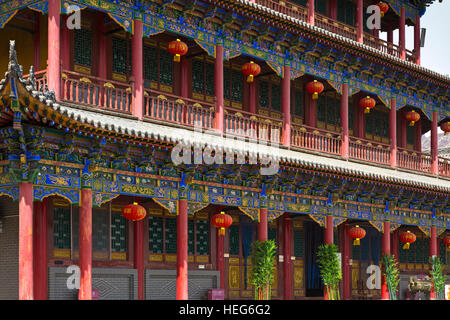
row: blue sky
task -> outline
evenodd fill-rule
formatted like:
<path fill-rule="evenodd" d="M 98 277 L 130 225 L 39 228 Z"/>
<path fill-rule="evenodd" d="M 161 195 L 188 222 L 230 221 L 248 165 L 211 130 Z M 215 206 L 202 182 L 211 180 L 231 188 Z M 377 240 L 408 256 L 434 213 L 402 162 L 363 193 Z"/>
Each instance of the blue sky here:
<path fill-rule="evenodd" d="M 437 0 L 430 6 L 427 8 L 425 13 L 421 18 L 421 28 L 426 28 L 425 47 L 421 48 L 421 65 L 424 67 L 445 75 L 450 75 L 450 0 L 445 0 L 441 3 Z M 414 41 L 413 27 L 407 27 L 406 32 L 406 49 L 413 49 Z M 394 33 L 394 42 L 398 44 L 398 29 Z M 382 33 L 381 37 L 386 39 L 386 34 Z"/>

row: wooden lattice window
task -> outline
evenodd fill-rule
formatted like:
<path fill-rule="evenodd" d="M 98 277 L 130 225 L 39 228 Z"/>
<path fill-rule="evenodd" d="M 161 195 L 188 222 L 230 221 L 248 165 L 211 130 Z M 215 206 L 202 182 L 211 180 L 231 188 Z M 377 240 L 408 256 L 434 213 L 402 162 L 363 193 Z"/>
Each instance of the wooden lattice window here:
<path fill-rule="evenodd" d="M 409 126 L 407 123 L 406 130 L 406 141 L 409 148 L 413 148 L 415 143 L 415 126 Z"/>
<path fill-rule="evenodd" d="M 214 72 L 214 64 L 206 60 L 208 59 L 204 56 L 200 58 L 192 60 L 192 91 L 201 94 L 205 94 L 210 96 L 214 96 L 215 92 L 214 83 L 215 83 Z"/>
<path fill-rule="evenodd" d="M 229 228 L 229 254 L 232 255 L 239 255 L 239 226 L 237 225 L 231 225 Z"/>
<path fill-rule="evenodd" d="M 273 241 L 277 242 L 277 232 L 276 227 L 269 227 L 268 230 L 268 240 L 275 240 Z"/>
<path fill-rule="evenodd" d="M 169 254 L 173 254 L 176 253 L 177 249 L 176 227 L 176 219 L 172 218 L 168 219 L 165 219 L 165 252 Z"/>
<path fill-rule="evenodd" d="M 304 231 L 300 229 L 294 229 L 293 233 L 294 239 L 294 256 L 297 258 L 303 258 L 304 256 Z"/>
<path fill-rule="evenodd" d="M 231 67 L 224 67 L 224 99 L 230 100 L 236 102 L 243 103 L 243 89 L 244 77 L 241 71 L 235 69 Z"/>
<path fill-rule="evenodd" d="M 389 113 L 380 110 L 372 109 L 370 113 L 365 115 L 366 133 L 371 134 L 376 136 L 388 138 L 389 136 Z"/>
<path fill-rule="evenodd" d="M 259 107 L 262 108 L 270 109 L 274 111 L 281 111 L 281 87 L 279 83 L 271 82 L 263 80 L 258 81 L 259 104 Z"/>
<path fill-rule="evenodd" d="M 55 249 L 71 249 L 71 232 L 70 228 L 71 224 L 70 219 L 70 208 L 56 207 L 53 213 L 53 244 Z"/>
<path fill-rule="evenodd" d="M 351 1 L 347 0 L 338 0 L 338 8 L 337 17 L 338 21 L 339 21 L 348 25 L 353 26 L 355 25 L 355 18 L 356 8 L 355 4 Z"/>
<path fill-rule="evenodd" d="M 304 107 L 304 98 L 303 91 L 296 89 L 294 91 L 293 89 L 293 94 L 291 100 L 291 107 L 292 113 L 296 115 L 296 116 L 303 117 Z"/>
<path fill-rule="evenodd" d="M 74 62 L 79 65 L 91 67 L 92 63 L 92 31 L 87 29 L 74 29 Z"/>
<path fill-rule="evenodd" d="M 404 242 L 399 241 L 399 263 L 424 264 L 428 264 L 429 252 L 429 238 L 417 237 L 416 241 L 410 245 L 409 249 L 403 249 Z"/>
<path fill-rule="evenodd" d="M 322 15 L 327 15 L 327 0 L 315 0 L 315 11 L 321 14 Z"/>
<path fill-rule="evenodd" d="M 196 254 L 199 255 L 209 255 L 210 251 L 209 231 L 210 227 L 209 222 L 208 220 L 196 220 Z"/>
<path fill-rule="evenodd" d="M 92 209 L 92 229 L 93 227 L 92 239 L 93 251 L 97 251 L 108 252 L 109 250 L 109 216 L 108 211 L 96 209 Z"/>
<path fill-rule="evenodd" d="M 188 254 L 194 254 L 195 252 L 195 233 L 194 220 L 190 219 L 189 221 L 188 219 Z"/>
<path fill-rule="evenodd" d="M 131 72 L 132 65 L 131 64 L 132 59 L 131 58 L 131 45 L 129 40 L 121 38 L 115 37 L 112 40 L 112 71 L 116 73 L 127 74 Z"/>
<path fill-rule="evenodd" d="M 173 61 L 173 55 L 166 50 L 166 44 L 157 42 L 153 42 L 152 45 L 144 45 L 143 54 L 144 63 L 143 61 L 145 87 L 148 88 L 169 92 L 173 91 L 174 78 Z"/>
<path fill-rule="evenodd" d="M 306 8 L 307 6 L 307 0 L 293 0 L 289 1 L 291 2 L 304 7 Z"/>
<path fill-rule="evenodd" d="M 149 216 L 149 249 L 150 253 L 163 253 L 164 248 L 163 247 L 163 243 L 164 229 L 163 225 L 164 221 L 162 217 Z"/>
<path fill-rule="evenodd" d="M 329 93 L 320 95 L 317 100 L 317 120 L 322 123 L 334 126 L 340 127 L 340 100 L 337 93 L 333 92 Z M 317 125 L 321 128 L 320 124 Z"/>
<path fill-rule="evenodd" d="M 144 55 L 144 79 L 147 79 L 152 81 L 157 82 L 159 81 L 158 62 L 158 51 L 156 47 L 148 46 L 144 46 L 143 57 Z"/>
<path fill-rule="evenodd" d="M 127 252 L 127 221 L 121 213 L 111 213 L 111 252 Z"/>

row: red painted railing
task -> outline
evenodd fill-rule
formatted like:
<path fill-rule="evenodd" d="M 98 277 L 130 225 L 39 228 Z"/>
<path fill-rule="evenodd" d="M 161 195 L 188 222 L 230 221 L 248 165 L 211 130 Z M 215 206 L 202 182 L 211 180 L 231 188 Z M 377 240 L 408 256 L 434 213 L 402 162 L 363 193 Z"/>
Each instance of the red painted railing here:
<path fill-rule="evenodd" d="M 226 109 L 224 120 L 225 131 L 227 134 L 275 143 L 279 144 L 281 135 L 282 125 L 280 124 L 280 120 L 253 114 L 242 111 L 238 111 L 230 109 Z"/>
<path fill-rule="evenodd" d="M 323 130 L 306 126 L 303 126 L 298 129 L 294 128 L 291 129 L 291 146 L 330 154 L 334 154 L 339 155 L 341 152 L 342 141 L 339 133 Z"/>
<path fill-rule="evenodd" d="M 441 157 L 439 157 L 438 160 L 439 175 L 443 176 L 450 177 L 450 159 Z"/>
<path fill-rule="evenodd" d="M 110 80 L 103 79 L 69 71 L 64 71 L 62 78 L 62 85 L 61 94 L 62 100 L 75 103 L 103 108 L 105 109 L 129 113 L 131 112 L 131 104 L 132 92 L 131 88 L 128 84 Z"/>
<path fill-rule="evenodd" d="M 432 160 L 430 154 L 426 154 L 407 149 L 397 148 L 397 163 L 398 167 L 399 167 L 416 171 L 425 172 L 431 172 L 431 166 Z"/>
<path fill-rule="evenodd" d="M 350 137 L 349 146 L 349 158 L 375 163 L 389 165 L 390 163 L 390 146 L 385 144 L 358 138 Z"/>
<path fill-rule="evenodd" d="M 299 5 L 288 2 L 278 1 L 278 2 L 270 0 L 255 0 L 256 3 L 262 6 L 266 7 L 275 11 L 306 22 L 307 20 L 307 9 Z"/>
<path fill-rule="evenodd" d="M 43 70 L 41 70 L 34 73 L 35 79 L 35 90 L 39 91 L 44 92 L 48 89 L 46 89 L 47 81 L 47 70 L 45 69 Z M 23 75 L 23 78 L 26 79 L 29 77 L 29 74 L 25 74 L 27 75 Z"/>
<path fill-rule="evenodd" d="M 315 25 L 330 32 L 340 35 L 353 40 L 357 42 L 357 32 L 356 28 L 321 15 L 316 12 L 315 15 Z"/>
<path fill-rule="evenodd" d="M 215 117 L 214 105 L 185 98 L 181 98 L 165 93 L 159 93 L 146 91 L 146 94 L 144 98 L 144 116 L 153 119 L 176 124 L 179 124 L 191 127 L 197 126 L 197 127 L 205 129 L 212 129 L 214 124 L 214 115 Z"/>

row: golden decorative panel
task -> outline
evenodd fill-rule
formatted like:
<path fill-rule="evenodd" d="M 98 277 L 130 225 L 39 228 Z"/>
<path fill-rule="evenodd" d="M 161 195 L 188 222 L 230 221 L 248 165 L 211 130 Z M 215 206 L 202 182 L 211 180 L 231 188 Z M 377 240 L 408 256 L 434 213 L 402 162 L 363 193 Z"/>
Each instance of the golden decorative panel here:
<path fill-rule="evenodd" d="M 149 257 L 149 261 L 155 261 L 162 262 L 163 260 L 163 255 L 161 254 L 150 254 Z"/>
<path fill-rule="evenodd" d="M 293 221 L 293 227 L 296 228 L 303 228 L 303 221 Z"/>
<path fill-rule="evenodd" d="M 239 289 L 240 287 L 240 266 L 229 266 L 229 288 L 232 289 Z"/>
<path fill-rule="evenodd" d="M 302 289 L 300 290 L 294 290 L 294 296 L 304 296 L 304 290 Z"/>
<path fill-rule="evenodd" d="M 359 268 L 353 268 L 352 271 L 352 288 L 356 289 L 358 288 L 359 272 Z"/>
<path fill-rule="evenodd" d="M 92 258 L 95 259 L 108 259 L 108 252 L 107 252 L 96 251 L 92 252 Z"/>
<path fill-rule="evenodd" d="M 242 290 L 241 296 L 244 297 L 253 297 L 254 292 L 250 290 L 244 290 L 243 292 Z"/>
<path fill-rule="evenodd" d="M 167 254 L 166 256 L 165 254 L 165 261 L 168 262 L 176 262 L 177 260 L 177 259 L 176 255 L 172 255 L 171 253 L 171 255 Z"/>
<path fill-rule="evenodd" d="M 171 86 L 161 84 L 160 86 L 160 90 L 165 92 L 172 93 L 173 91 L 173 87 Z"/>
<path fill-rule="evenodd" d="M 112 79 L 117 81 L 126 82 L 127 80 L 127 79 L 126 75 L 117 73 L 113 73 L 112 75 Z"/>
<path fill-rule="evenodd" d="M 91 72 L 91 68 L 86 66 L 76 65 L 74 65 L 74 71 L 77 72 L 87 74 L 89 74 L 90 76 Z"/>
<path fill-rule="evenodd" d="M 196 258 L 196 262 L 199 263 L 208 263 L 209 261 L 209 256 L 197 256 Z"/>
<path fill-rule="evenodd" d="M 304 268 L 302 267 L 294 267 L 294 272 L 293 276 L 294 284 L 294 288 L 303 288 L 304 286 L 303 277 L 304 279 Z"/>
<path fill-rule="evenodd" d="M 111 259 L 114 260 L 126 260 L 127 256 L 126 252 L 112 252 L 111 255 Z"/>
<path fill-rule="evenodd" d="M 238 290 L 229 290 L 228 294 L 230 298 L 231 297 L 240 297 L 240 291 Z"/>
<path fill-rule="evenodd" d="M 229 264 L 238 264 L 240 263 L 240 259 L 238 258 L 229 258 Z"/>
<path fill-rule="evenodd" d="M 56 258 L 66 258 L 70 259 L 70 249 L 54 249 L 53 252 L 53 256 Z"/>

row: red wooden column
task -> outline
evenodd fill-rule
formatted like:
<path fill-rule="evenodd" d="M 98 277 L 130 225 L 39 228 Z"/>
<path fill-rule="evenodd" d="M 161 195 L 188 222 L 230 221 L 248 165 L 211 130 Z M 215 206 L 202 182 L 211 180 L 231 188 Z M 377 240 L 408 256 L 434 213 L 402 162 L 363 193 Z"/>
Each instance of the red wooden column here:
<path fill-rule="evenodd" d="M 318 100 L 314 100 L 312 97 L 313 95 L 308 93 L 307 100 L 308 98 L 308 104 L 309 106 L 306 111 L 306 122 L 307 126 L 314 127 L 316 127 L 316 110 L 317 112 L 316 104 L 317 106 L 316 101 Z M 306 92 L 306 91 L 307 90 L 303 91 Z"/>
<path fill-rule="evenodd" d="M 420 41 L 421 32 L 420 23 L 420 16 L 418 15 L 416 15 L 414 29 L 414 45 L 415 59 L 415 63 L 418 65 L 420 65 L 420 57 L 421 55 L 420 50 L 421 52 Z"/>
<path fill-rule="evenodd" d="M 292 249 L 291 241 L 292 237 L 291 235 L 292 233 L 292 222 L 290 218 L 287 213 L 284 213 L 283 218 L 283 233 L 284 251 L 283 256 L 284 254 L 283 270 L 284 296 L 284 300 L 293 300 L 293 293 L 292 286 L 293 282 L 292 275 L 292 261 L 291 263 Z"/>
<path fill-rule="evenodd" d="M 329 215 L 326 216 L 324 235 L 324 244 L 333 244 L 334 242 L 333 235 L 333 216 Z M 328 300 L 326 285 L 324 288 L 324 300 Z"/>
<path fill-rule="evenodd" d="M 389 28 L 387 32 L 387 41 L 389 44 L 393 44 L 393 28 L 392 23 L 391 23 Z M 392 54 L 392 48 L 390 47 L 388 51 L 389 54 Z"/>
<path fill-rule="evenodd" d="M 399 256 L 399 230 L 397 229 L 393 231 L 392 240 L 392 254 L 395 255 L 395 256 L 398 262 Z"/>
<path fill-rule="evenodd" d="M 400 10 L 399 29 L 399 40 L 400 54 L 400 58 L 404 60 L 406 59 L 406 52 L 405 33 L 405 27 L 406 23 L 405 16 L 405 8 L 401 6 Z"/>
<path fill-rule="evenodd" d="M 40 18 L 41 14 L 37 12 L 35 12 L 34 17 L 35 15 L 35 20 L 33 38 L 34 58 L 33 67 L 34 65 L 34 72 L 36 72 L 40 70 Z"/>
<path fill-rule="evenodd" d="M 390 99 L 389 123 L 389 136 L 391 145 L 390 164 L 393 168 L 397 166 L 397 119 L 396 100 L 394 99 Z"/>
<path fill-rule="evenodd" d="M 33 262 L 33 187 L 32 183 L 26 182 L 21 182 L 19 185 L 19 300 L 34 300 Z"/>
<path fill-rule="evenodd" d="M 405 118 L 405 114 L 404 110 L 401 110 L 400 113 L 401 116 L 400 121 L 400 133 L 401 131 L 400 140 L 400 147 L 402 148 L 406 148 L 407 144 L 407 122 Z"/>
<path fill-rule="evenodd" d="M 216 249 L 217 247 L 216 258 L 217 270 L 219 271 L 220 275 L 220 289 L 224 289 L 224 278 L 225 274 L 224 257 L 224 240 L 225 236 L 220 234 L 219 229 L 220 231 L 220 228 L 216 228 Z"/>
<path fill-rule="evenodd" d="M 135 19 L 134 22 L 134 33 L 132 39 L 132 73 L 134 80 L 134 87 L 132 99 L 132 114 L 140 120 L 143 118 L 144 96 L 143 69 L 143 26 L 142 21 Z"/>
<path fill-rule="evenodd" d="M 47 260 L 47 200 L 45 199 L 41 202 L 34 202 L 34 227 L 35 233 L 33 234 L 34 238 L 33 248 L 34 252 L 33 262 L 34 266 L 34 299 L 39 300 L 47 300 Z"/>
<path fill-rule="evenodd" d="M 224 101 L 223 78 L 223 45 L 216 45 L 215 73 L 215 92 L 216 98 L 215 117 L 215 121 L 214 128 L 219 132 L 223 133 L 224 129 Z"/>
<path fill-rule="evenodd" d="M 79 264 L 81 277 L 80 279 L 79 300 L 92 300 L 92 189 L 85 188 L 81 190 L 81 202 L 79 216 Z"/>
<path fill-rule="evenodd" d="M 348 236 L 349 226 L 346 221 L 342 229 L 342 233 L 343 255 L 342 275 L 343 281 L 343 299 L 348 301 L 351 297 L 351 280 L 350 265 L 349 263 L 351 251 L 350 248 L 350 237 Z"/>
<path fill-rule="evenodd" d="M 438 256 L 437 244 L 437 240 L 436 227 L 434 226 L 433 225 L 430 229 L 430 234 L 429 251 L 429 255 L 430 257 L 434 256 Z M 432 285 L 432 288 L 430 292 L 430 300 L 434 300 L 436 297 L 434 288 Z"/>
<path fill-rule="evenodd" d="M 258 224 L 257 231 L 258 241 L 264 241 L 268 240 L 268 233 L 267 214 L 267 208 L 261 208 L 259 209 L 260 219 Z"/>
<path fill-rule="evenodd" d="M 187 199 L 179 199 L 178 202 L 177 229 L 177 295 L 176 300 L 188 300 L 188 222 L 187 203 Z"/>
<path fill-rule="evenodd" d="M 188 82 L 189 84 L 188 75 L 188 60 L 185 56 L 181 56 L 180 63 L 180 75 L 181 83 L 180 94 L 182 98 L 188 98 Z"/>
<path fill-rule="evenodd" d="M 256 97 L 256 81 L 252 81 L 254 82 L 249 83 L 249 112 L 253 114 L 256 114 L 257 110 Z"/>
<path fill-rule="evenodd" d="M 49 90 L 54 90 L 56 100 L 60 100 L 60 87 L 61 85 L 60 80 L 61 70 L 60 33 L 60 15 L 61 9 L 60 0 L 48 0 L 48 50 L 47 73 L 47 81 Z"/>
<path fill-rule="evenodd" d="M 132 222 L 134 223 L 134 268 L 137 269 L 138 277 L 138 300 L 144 300 L 144 220 Z"/>
<path fill-rule="evenodd" d="M 418 152 L 422 152 L 422 146 L 421 142 L 422 134 L 422 120 L 419 120 L 415 125 L 415 145 L 416 149 Z"/>
<path fill-rule="evenodd" d="M 348 111 L 348 84 L 344 83 L 342 86 L 342 94 L 340 104 L 340 114 L 342 133 L 342 138 L 341 155 L 344 159 L 348 159 L 349 155 L 349 134 Z"/>
<path fill-rule="evenodd" d="M 363 22 L 364 24 L 363 17 L 363 9 L 364 11 L 363 4 L 363 0 L 357 0 L 356 16 L 357 34 L 357 42 L 362 43 L 363 43 Z"/>
<path fill-rule="evenodd" d="M 288 147 L 290 146 L 291 124 L 291 117 L 290 113 L 291 109 L 290 96 L 290 66 L 284 66 L 284 72 L 282 82 L 282 96 L 281 100 L 282 104 L 283 124 L 282 139 L 282 145 Z"/>
<path fill-rule="evenodd" d="M 307 3 L 307 20 L 308 24 L 313 25 L 315 24 L 315 1 L 313 0 L 308 0 Z"/>
<path fill-rule="evenodd" d="M 381 254 L 384 255 L 384 254 L 389 255 L 391 254 L 391 250 L 390 245 L 391 245 L 390 236 L 390 222 L 388 221 L 384 221 L 384 228 L 382 236 L 382 248 Z M 383 276 L 382 280 L 381 295 L 382 300 L 389 300 L 389 293 L 385 277 Z"/>
<path fill-rule="evenodd" d="M 434 111 L 432 114 L 431 135 L 431 150 L 432 164 L 431 168 L 432 170 L 432 174 L 438 175 L 438 132 L 437 127 L 438 129 L 437 121 L 438 115 L 437 117 L 437 112 Z"/>

